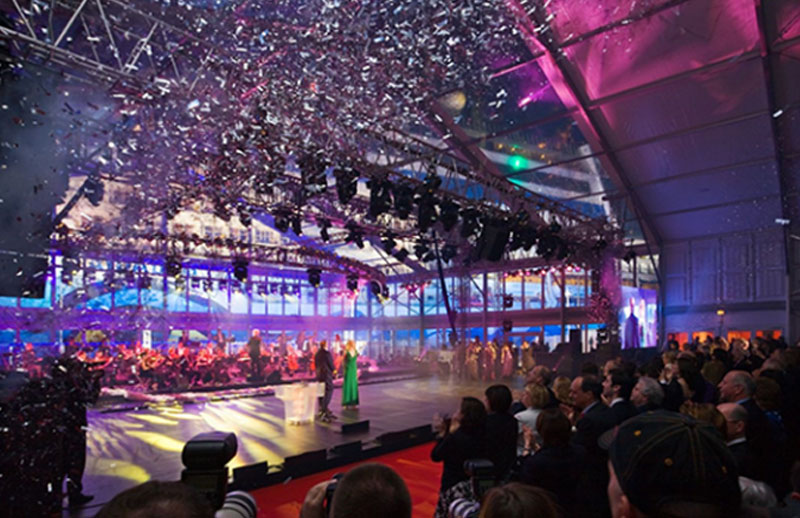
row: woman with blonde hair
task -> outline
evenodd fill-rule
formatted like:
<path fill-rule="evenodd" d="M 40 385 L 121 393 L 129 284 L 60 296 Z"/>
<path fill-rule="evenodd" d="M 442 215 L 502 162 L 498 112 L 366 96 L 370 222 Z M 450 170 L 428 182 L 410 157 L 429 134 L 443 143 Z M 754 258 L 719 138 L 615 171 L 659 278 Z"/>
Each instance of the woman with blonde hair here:
<path fill-rule="evenodd" d="M 347 340 L 345 347 L 344 359 L 342 363 L 344 371 L 342 390 L 342 407 L 345 409 L 356 409 L 359 403 L 357 372 L 357 361 L 358 353 L 353 340 Z"/>

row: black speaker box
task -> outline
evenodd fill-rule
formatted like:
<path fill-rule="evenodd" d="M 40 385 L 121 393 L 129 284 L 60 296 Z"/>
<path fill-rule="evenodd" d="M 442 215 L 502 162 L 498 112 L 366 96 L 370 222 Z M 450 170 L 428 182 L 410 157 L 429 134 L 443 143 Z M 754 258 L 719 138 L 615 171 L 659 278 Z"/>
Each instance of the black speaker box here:
<path fill-rule="evenodd" d="M 284 471 L 295 477 L 302 476 L 319 471 L 327 462 L 327 452 L 325 449 L 305 453 L 295 456 L 287 457 L 284 462 Z"/>
<path fill-rule="evenodd" d="M 267 461 L 232 469 L 233 470 L 233 486 L 238 490 L 253 490 L 267 485 L 268 465 Z"/>
<path fill-rule="evenodd" d="M 342 434 L 349 434 L 366 432 L 369 430 L 370 420 L 365 420 L 363 421 L 359 421 L 354 423 L 342 424 L 341 429 Z"/>
<path fill-rule="evenodd" d="M 362 453 L 362 443 L 360 440 L 338 445 L 331 449 L 331 453 L 338 456 L 347 457 L 356 456 Z"/>
<path fill-rule="evenodd" d="M 500 261 L 504 254 L 505 248 L 510 236 L 510 227 L 507 222 L 500 220 L 491 220 L 485 223 L 483 230 L 478 240 L 476 254 L 478 259 L 483 259 L 494 262 Z"/>

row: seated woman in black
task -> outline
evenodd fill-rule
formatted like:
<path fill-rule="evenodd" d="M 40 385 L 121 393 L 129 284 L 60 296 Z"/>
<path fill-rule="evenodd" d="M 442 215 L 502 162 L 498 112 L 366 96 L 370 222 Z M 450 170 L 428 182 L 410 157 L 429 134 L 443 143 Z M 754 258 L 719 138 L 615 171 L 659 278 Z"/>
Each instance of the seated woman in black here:
<path fill-rule="evenodd" d="M 466 397 L 462 399 L 460 409 L 452 418 L 448 427 L 446 421 L 439 420 L 433 424 L 438 434 L 436 443 L 431 453 L 431 459 L 435 462 L 444 462 L 441 481 L 440 494 L 457 483 L 468 479 L 463 467 L 465 460 L 477 458 L 485 458 L 484 438 L 486 422 L 486 411 L 482 402 L 472 397 Z"/>
<path fill-rule="evenodd" d="M 537 419 L 537 429 L 542 439 L 542 448 L 525 459 L 522 466 L 521 481 L 549 491 L 556 497 L 557 503 L 563 507 L 567 515 L 571 516 L 570 509 L 579 479 L 583 469 L 586 452 L 583 447 L 570 444 L 571 424 L 568 418 L 558 409 L 549 409 L 541 412 Z M 526 429 L 526 451 L 532 441 L 532 434 Z"/>

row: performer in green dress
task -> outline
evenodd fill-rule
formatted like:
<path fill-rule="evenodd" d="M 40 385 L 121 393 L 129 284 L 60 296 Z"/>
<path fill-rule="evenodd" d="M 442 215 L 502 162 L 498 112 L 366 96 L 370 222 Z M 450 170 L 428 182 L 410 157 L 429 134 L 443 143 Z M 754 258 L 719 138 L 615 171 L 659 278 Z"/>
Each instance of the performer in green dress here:
<path fill-rule="evenodd" d="M 342 404 L 343 408 L 356 408 L 359 403 L 357 373 L 357 358 L 358 354 L 353 340 L 348 340 L 346 346 L 343 367 L 344 372 L 342 390 Z"/>

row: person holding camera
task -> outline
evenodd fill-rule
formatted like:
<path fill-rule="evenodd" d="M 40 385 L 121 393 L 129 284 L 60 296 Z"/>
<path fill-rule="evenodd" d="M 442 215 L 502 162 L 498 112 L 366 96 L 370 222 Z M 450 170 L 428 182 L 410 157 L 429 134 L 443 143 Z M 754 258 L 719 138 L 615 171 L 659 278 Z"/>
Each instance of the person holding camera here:
<path fill-rule="evenodd" d="M 393 469 L 385 465 L 376 463 L 368 463 L 356 467 L 347 472 L 340 480 L 327 480 L 312 487 L 307 493 L 300 514 L 300 518 L 372 518 L 378 516 L 382 518 L 411 518 L 412 507 L 410 494 L 404 481 Z"/>

